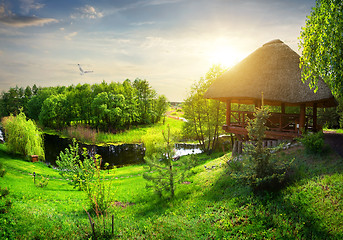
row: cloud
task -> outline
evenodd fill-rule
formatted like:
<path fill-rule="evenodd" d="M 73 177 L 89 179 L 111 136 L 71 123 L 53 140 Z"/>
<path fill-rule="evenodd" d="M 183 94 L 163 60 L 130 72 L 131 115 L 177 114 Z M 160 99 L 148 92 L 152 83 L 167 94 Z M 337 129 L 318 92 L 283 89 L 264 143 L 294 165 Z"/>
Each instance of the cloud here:
<path fill-rule="evenodd" d="M 139 22 L 131 23 L 132 26 L 139 26 L 148 25 L 152 25 L 156 23 L 152 21 L 148 21 L 146 22 Z"/>
<path fill-rule="evenodd" d="M 21 27 L 38 26 L 42 26 L 49 23 L 57 22 L 59 21 L 53 18 L 41 18 L 34 16 L 28 16 L 16 15 L 6 8 L 4 4 L 3 4 L 1 5 L 0 6 L 0 23 L 10 26 L 19 28 Z"/>
<path fill-rule="evenodd" d="M 71 15 L 71 18 L 75 19 L 77 18 L 79 18 L 86 19 L 84 18 L 91 19 L 101 18 L 105 15 L 101 12 L 97 11 L 94 7 L 89 5 L 84 5 L 86 6 L 77 9 L 78 11 L 78 12 Z"/>
<path fill-rule="evenodd" d="M 0 17 L 0 23 L 14 27 L 21 27 L 38 26 L 42 26 L 46 24 L 54 22 L 58 22 L 58 20 L 51 18 L 40 18 L 33 16 L 18 16 L 14 15 L 12 16 L 8 16 Z"/>
<path fill-rule="evenodd" d="M 24 14 L 28 14 L 32 9 L 37 10 L 44 7 L 46 5 L 39 3 L 35 3 L 35 1 L 33 0 L 21 0 L 20 7 Z"/>
<path fill-rule="evenodd" d="M 71 41 L 69 40 L 73 40 L 71 39 L 76 36 L 78 33 L 79 32 L 73 32 L 69 34 L 64 37 L 65 39 Z"/>

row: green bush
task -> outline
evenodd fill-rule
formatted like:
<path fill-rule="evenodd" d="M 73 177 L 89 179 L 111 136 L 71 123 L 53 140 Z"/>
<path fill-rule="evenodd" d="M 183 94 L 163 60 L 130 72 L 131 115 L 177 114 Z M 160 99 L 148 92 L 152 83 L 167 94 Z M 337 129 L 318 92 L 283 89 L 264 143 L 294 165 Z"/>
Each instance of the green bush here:
<path fill-rule="evenodd" d="M 45 157 L 43 145 L 42 132 L 38 129 L 36 125 L 33 121 L 29 119 L 27 120 L 25 115 L 22 111 L 16 116 L 11 115 L 11 116 L 3 119 L 2 123 L 4 127 L 6 136 L 6 142 L 7 148 L 10 152 L 17 153 L 24 155 L 24 156 L 37 155 L 42 159 L 45 159 Z"/>
<path fill-rule="evenodd" d="M 145 155 L 144 159 L 149 167 L 149 171 L 143 174 L 143 178 L 147 180 L 148 182 L 146 186 L 148 188 L 152 188 L 161 198 L 163 193 L 169 193 L 171 198 L 175 196 L 176 183 L 182 182 L 185 177 L 187 173 L 195 164 L 195 157 L 186 158 L 174 159 L 174 143 L 170 131 L 169 124 L 166 132 L 162 131 L 162 134 L 151 135 L 147 135 L 143 140 L 144 144 L 146 148 Z"/>
<path fill-rule="evenodd" d="M 79 190 L 84 190 L 89 182 L 92 180 L 95 172 L 95 165 L 93 159 L 89 157 L 85 148 L 83 150 L 83 160 L 81 160 L 79 153 L 79 146 L 75 139 L 73 139 L 73 144 L 69 146 L 69 150 L 67 147 L 64 152 L 60 151 L 60 156 L 58 157 L 56 162 L 58 166 L 60 175 L 65 179 L 69 180 L 69 184 L 73 185 L 75 188 L 79 188 Z"/>
<path fill-rule="evenodd" d="M 0 177 L 3 177 L 5 175 L 6 171 L 3 167 L 3 165 L 0 161 Z"/>
<path fill-rule="evenodd" d="M 250 139 L 257 141 L 253 144 L 244 144 L 244 156 L 240 159 L 234 159 L 228 162 L 230 168 L 234 177 L 244 181 L 252 188 L 254 192 L 269 191 L 278 191 L 290 180 L 288 172 L 293 161 L 280 163 L 274 157 L 277 149 L 274 149 L 263 147 L 263 142 L 267 128 L 265 125 L 269 114 L 268 109 L 262 107 L 261 109 L 257 109 L 256 113 L 254 114 L 255 118 L 249 123 L 247 128 Z"/>
<path fill-rule="evenodd" d="M 6 213 L 11 206 L 12 204 L 11 200 L 10 200 L 6 198 L 5 198 L 9 193 L 9 192 L 8 188 L 1 188 L 0 186 L 0 214 Z"/>
<path fill-rule="evenodd" d="M 36 178 L 35 183 L 36 187 L 44 188 L 45 187 L 48 185 L 49 179 L 42 176 L 38 178 Z"/>
<path fill-rule="evenodd" d="M 95 157 L 96 159 L 94 168 L 95 174 L 95 181 L 91 182 L 89 181 L 86 187 L 87 187 L 86 192 L 87 190 L 88 199 L 90 200 L 90 204 L 92 208 L 93 208 L 97 215 L 104 215 L 108 208 L 110 207 L 114 200 L 113 199 L 113 194 L 111 190 L 111 183 L 103 180 L 104 178 L 101 174 L 101 160 L 100 155 L 96 155 Z"/>
<path fill-rule="evenodd" d="M 320 154 L 323 152 L 324 146 L 324 135 L 322 131 L 315 133 L 307 133 L 302 137 L 298 139 L 304 146 L 307 153 L 316 154 Z"/>

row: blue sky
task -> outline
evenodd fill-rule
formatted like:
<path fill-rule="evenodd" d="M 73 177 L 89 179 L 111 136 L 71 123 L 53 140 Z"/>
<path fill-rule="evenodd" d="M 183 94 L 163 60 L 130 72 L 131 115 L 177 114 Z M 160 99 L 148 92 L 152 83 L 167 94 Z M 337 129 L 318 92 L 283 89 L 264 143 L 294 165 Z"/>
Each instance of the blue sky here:
<path fill-rule="evenodd" d="M 294 50 L 298 52 L 298 37 L 308 15 L 315 4 L 315 0 L 169 0 L 8 0 L 0 0 L 0 91 L 7 90 L 11 87 L 33 85 L 41 86 L 74 85 L 81 83 L 120 82 L 128 78 L 132 80 L 137 78 L 146 79 L 159 94 L 165 94 L 170 101 L 181 101 L 185 99 L 191 85 L 208 71 L 211 66 L 218 63 L 230 67 L 266 42 L 277 38 L 282 40 Z M 78 62 L 86 70 L 95 71 L 81 76 L 77 66 Z"/>

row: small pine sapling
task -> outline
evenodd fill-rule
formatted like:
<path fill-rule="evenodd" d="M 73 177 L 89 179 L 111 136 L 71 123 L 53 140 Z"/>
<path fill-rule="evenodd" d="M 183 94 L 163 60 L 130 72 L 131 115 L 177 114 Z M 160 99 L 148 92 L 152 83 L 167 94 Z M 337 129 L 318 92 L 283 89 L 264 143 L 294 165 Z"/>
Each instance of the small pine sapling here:
<path fill-rule="evenodd" d="M 165 192 L 169 192 L 171 198 L 175 196 L 176 183 L 182 182 L 188 170 L 194 166 L 193 161 L 191 161 L 195 158 L 174 158 L 175 151 L 169 125 L 167 127 L 167 132 L 162 131 L 162 135 L 152 135 L 144 138 L 143 141 L 146 149 L 146 153 L 144 159 L 150 168 L 150 171 L 144 173 L 142 177 L 148 181 L 147 188 L 152 188 L 161 198 L 164 191 Z"/>

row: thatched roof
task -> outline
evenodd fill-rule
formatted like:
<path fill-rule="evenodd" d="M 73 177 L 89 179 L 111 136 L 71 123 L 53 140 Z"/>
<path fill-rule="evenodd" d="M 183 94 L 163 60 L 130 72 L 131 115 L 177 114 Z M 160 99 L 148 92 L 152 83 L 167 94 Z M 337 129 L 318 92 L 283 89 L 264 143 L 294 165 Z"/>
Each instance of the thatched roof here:
<path fill-rule="evenodd" d="M 257 100 L 261 100 L 261 92 L 263 92 L 265 105 L 277 105 L 284 103 L 287 105 L 298 105 L 305 102 L 307 106 L 311 106 L 316 102 L 319 107 L 329 107 L 336 106 L 337 104 L 328 87 L 321 78 L 318 83 L 318 90 L 315 94 L 307 84 L 301 81 L 301 71 L 299 67 L 300 56 L 279 39 L 268 42 L 256 50 L 235 66 L 226 72 L 211 85 L 205 94 L 206 98 L 216 99 L 223 101 L 230 100 L 233 102 L 252 104 Z"/>

